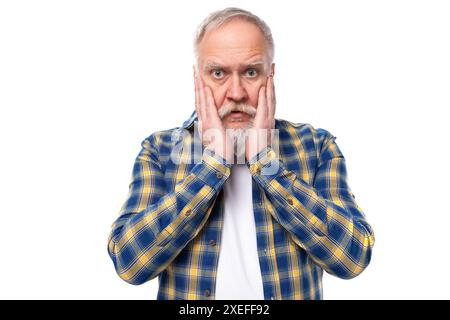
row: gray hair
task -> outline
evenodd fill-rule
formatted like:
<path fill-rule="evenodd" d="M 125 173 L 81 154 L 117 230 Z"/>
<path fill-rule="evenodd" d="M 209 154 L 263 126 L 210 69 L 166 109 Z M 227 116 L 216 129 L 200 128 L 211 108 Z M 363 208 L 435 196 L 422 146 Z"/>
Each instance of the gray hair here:
<path fill-rule="evenodd" d="M 217 28 L 234 19 L 241 19 L 249 22 L 257 26 L 261 30 L 268 45 L 270 62 L 273 62 L 274 56 L 274 43 L 271 31 L 268 25 L 261 19 L 257 16 L 248 11 L 239 8 L 233 7 L 229 7 L 222 10 L 215 11 L 205 18 L 198 28 L 195 36 L 194 43 L 194 49 L 196 64 L 198 64 L 198 46 L 207 31 Z"/>

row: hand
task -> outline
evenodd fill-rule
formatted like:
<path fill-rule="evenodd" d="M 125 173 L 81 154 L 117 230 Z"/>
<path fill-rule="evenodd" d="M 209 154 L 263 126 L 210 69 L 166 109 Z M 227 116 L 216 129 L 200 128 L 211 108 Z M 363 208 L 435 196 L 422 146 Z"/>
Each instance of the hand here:
<path fill-rule="evenodd" d="M 276 103 L 274 83 L 272 74 L 267 78 L 266 85 L 261 87 L 259 91 L 258 104 L 252 128 L 249 129 L 246 144 L 246 158 L 248 161 L 252 158 L 267 146 L 271 144 L 271 129 L 275 129 L 275 111 Z"/>
<path fill-rule="evenodd" d="M 198 122 L 200 136 L 203 144 L 205 147 L 213 151 L 224 158 L 228 163 L 232 163 L 234 156 L 234 148 L 233 142 L 228 136 L 218 113 L 214 100 L 211 89 L 204 85 L 200 75 L 196 75 L 194 70 L 195 94 L 195 102 L 196 112 L 198 116 L 199 124 Z"/>

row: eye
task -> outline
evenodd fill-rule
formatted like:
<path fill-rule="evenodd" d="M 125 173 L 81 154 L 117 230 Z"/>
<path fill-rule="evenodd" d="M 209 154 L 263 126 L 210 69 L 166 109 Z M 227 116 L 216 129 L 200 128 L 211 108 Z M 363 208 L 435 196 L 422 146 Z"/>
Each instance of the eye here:
<path fill-rule="evenodd" d="M 258 74 L 257 70 L 253 68 L 250 68 L 246 70 L 246 75 L 251 78 L 253 78 L 257 76 Z"/>
<path fill-rule="evenodd" d="M 212 77 L 216 78 L 217 79 L 222 79 L 224 76 L 224 72 L 220 69 L 213 69 L 211 73 Z"/>

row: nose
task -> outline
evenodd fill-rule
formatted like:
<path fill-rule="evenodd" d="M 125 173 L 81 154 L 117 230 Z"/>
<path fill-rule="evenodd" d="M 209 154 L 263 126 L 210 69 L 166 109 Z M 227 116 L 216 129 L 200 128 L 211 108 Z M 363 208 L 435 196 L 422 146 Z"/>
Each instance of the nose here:
<path fill-rule="evenodd" d="M 243 87 L 240 77 L 236 74 L 231 78 L 231 82 L 228 89 L 227 94 L 227 98 L 236 102 L 244 102 L 248 97 L 247 92 L 244 86 Z"/>

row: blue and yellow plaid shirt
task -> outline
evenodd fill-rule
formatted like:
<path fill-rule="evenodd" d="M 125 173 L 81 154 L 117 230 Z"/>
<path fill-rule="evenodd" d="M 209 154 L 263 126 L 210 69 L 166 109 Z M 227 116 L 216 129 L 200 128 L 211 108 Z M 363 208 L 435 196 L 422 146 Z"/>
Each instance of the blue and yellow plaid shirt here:
<path fill-rule="evenodd" d="M 246 163 L 252 175 L 252 193 L 258 253 L 265 299 L 322 299 L 322 282 L 323 270 L 340 278 L 348 279 L 359 275 L 369 264 L 374 243 L 374 234 L 348 185 L 345 159 L 335 141 L 335 137 L 324 129 L 315 129 L 309 124 L 294 123 L 276 118 L 275 127 L 279 133 L 279 146 L 276 153 L 269 145 Z M 139 285 L 159 276 L 158 299 L 214 299 L 216 278 L 223 220 L 223 186 L 230 174 L 231 165 L 218 155 L 203 147 L 195 135 L 196 111 L 179 127 L 154 133 L 142 141 L 142 148 L 135 161 L 127 198 L 112 229 L 108 239 L 108 251 L 119 277 L 131 284 Z M 199 161 L 186 161 L 193 153 L 199 142 L 201 151 Z M 172 161 L 174 153 L 180 156 L 181 161 Z M 262 171 L 269 167 L 277 169 L 266 171 Z"/>

